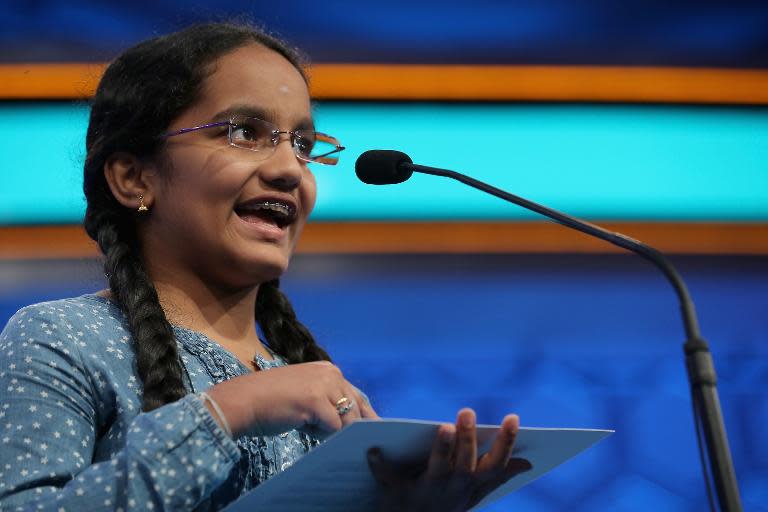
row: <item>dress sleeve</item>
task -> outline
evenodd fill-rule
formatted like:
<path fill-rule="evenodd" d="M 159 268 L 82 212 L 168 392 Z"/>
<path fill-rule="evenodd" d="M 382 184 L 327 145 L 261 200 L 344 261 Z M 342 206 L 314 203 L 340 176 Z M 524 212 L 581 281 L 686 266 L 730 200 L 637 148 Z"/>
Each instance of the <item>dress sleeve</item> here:
<path fill-rule="evenodd" d="M 96 390 L 104 376 L 87 373 L 78 345 L 67 338 L 63 329 L 44 321 L 29 308 L 16 313 L 0 336 L 0 512 L 23 510 L 66 511 L 99 510 L 170 510 L 193 509 L 208 498 L 213 489 L 222 484 L 239 457 L 237 445 L 229 439 L 197 397 L 191 394 L 176 402 L 136 416 L 128 427 L 123 448 L 112 455 L 111 459 L 92 463 L 98 426 Z"/>

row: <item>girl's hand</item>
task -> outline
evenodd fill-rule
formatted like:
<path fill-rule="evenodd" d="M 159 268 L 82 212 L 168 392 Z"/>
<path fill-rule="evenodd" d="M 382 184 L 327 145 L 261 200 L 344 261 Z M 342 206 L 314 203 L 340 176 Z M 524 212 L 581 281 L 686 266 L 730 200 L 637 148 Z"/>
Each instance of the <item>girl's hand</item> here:
<path fill-rule="evenodd" d="M 462 409 L 458 414 L 455 426 L 447 424 L 440 427 L 429 458 L 426 467 L 404 467 L 385 460 L 380 450 L 374 448 L 369 451 L 369 463 L 372 473 L 382 489 L 380 504 L 380 511 L 464 511 L 474 506 L 493 490 L 514 476 L 530 469 L 531 465 L 526 459 L 510 458 L 520 421 L 516 415 L 506 415 L 490 451 L 478 459 L 477 454 L 476 422 L 475 413 L 470 409 Z"/>
<path fill-rule="evenodd" d="M 275 435 L 294 429 L 302 430 L 322 438 L 361 418 L 379 418 L 366 399 L 359 390 L 345 379 L 339 368 L 327 361 L 298 364 L 275 368 L 238 377 L 221 383 L 206 391 L 219 405 L 230 426 L 234 439 L 244 435 Z M 351 406 L 344 414 L 344 406 Z"/>

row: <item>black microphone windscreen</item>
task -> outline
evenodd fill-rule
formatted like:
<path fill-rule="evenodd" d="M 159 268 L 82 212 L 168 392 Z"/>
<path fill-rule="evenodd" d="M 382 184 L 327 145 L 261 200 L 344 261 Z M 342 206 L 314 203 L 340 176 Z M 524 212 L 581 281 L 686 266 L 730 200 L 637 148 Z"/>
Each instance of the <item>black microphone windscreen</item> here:
<path fill-rule="evenodd" d="M 378 185 L 402 183 L 412 176 L 413 170 L 402 164 L 412 164 L 411 158 L 404 153 L 392 150 L 369 150 L 360 155 L 355 164 L 355 171 L 359 179 L 365 183 Z"/>

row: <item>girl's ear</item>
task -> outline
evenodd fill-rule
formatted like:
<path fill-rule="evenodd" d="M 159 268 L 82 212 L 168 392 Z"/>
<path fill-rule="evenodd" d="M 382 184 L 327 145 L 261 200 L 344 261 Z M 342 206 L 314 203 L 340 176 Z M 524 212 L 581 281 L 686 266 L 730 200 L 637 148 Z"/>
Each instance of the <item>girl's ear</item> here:
<path fill-rule="evenodd" d="M 149 208 L 154 201 L 156 184 L 156 174 L 155 169 L 148 166 L 133 155 L 125 152 L 116 152 L 109 156 L 104 165 L 104 175 L 113 195 L 119 203 L 128 208 L 138 210 L 142 206 Z"/>

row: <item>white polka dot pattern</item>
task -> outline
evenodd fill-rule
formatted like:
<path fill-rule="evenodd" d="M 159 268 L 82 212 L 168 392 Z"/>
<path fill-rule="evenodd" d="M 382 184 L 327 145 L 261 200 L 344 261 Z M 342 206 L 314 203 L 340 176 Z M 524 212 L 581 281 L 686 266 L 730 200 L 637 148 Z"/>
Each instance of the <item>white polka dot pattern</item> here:
<path fill-rule="evenodd" d="M 23 510 L 155 510 L 217 510 L 291 464 L 318 442 L 295 430 L 275 437 L 229 439 L 199 399 L 192 394 L 149 413 L 141 413 L 141 384 L 134 370 L 135 364 L 130 338 L 120 309 L 106 299 L 91 295 L 28 306 L 13 316 L 0 336 L 0 512 Z M 185 385 L 191 394 L 249 371 L 236 357 L 200 333 L 173 327 L 185 372 Z M 263 370 L 286 364 L 279 357 L 270 362 L 258 357 L 256 362 Z"/>

